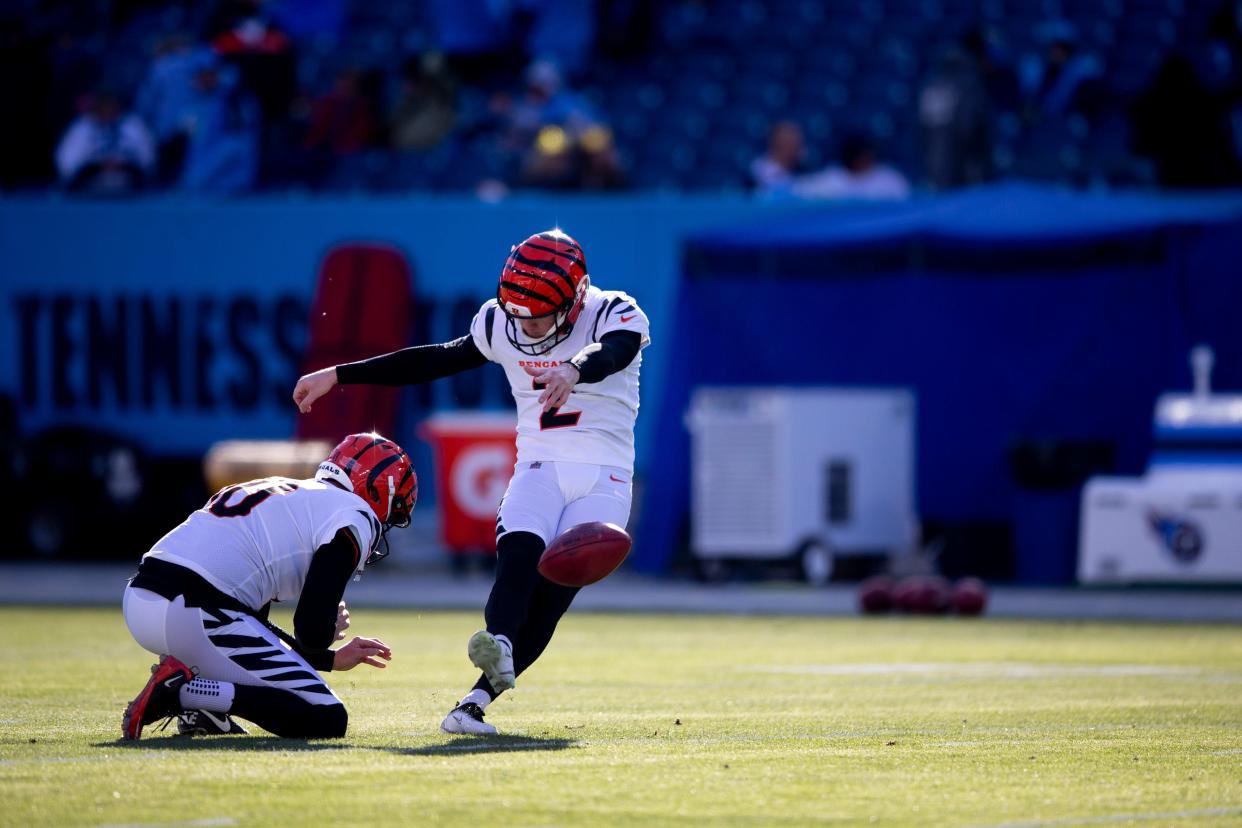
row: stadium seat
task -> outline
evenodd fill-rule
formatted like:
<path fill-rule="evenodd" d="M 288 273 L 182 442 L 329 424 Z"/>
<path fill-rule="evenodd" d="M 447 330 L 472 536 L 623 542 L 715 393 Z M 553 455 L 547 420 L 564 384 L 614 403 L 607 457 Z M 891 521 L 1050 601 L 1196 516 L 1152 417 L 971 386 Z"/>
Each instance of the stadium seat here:
<path fill-rule="evenodd" d="M 620 148 L 634 159 L 632 178 L 641 186 L 717 189 L 738 167 L 734 158 L 760 152 L 770 123 L 788 117 L 800 122 L 818 153 L 841 135 L 847 122 L 872 131 L 883 149 L 898 160 L 918 157 L 913 119 L 917 93 L 939 51 L 969 28 L 984 23 L 998 34 L 1012 59 L 1044 48 L 1036 34 L 1053 19 L 1072 23 L 1081 45 L 1105 62 L 1107 95 L 1123 102 L 1138 93 L 1168 51 L 1199 36 L 1216 4 L 1186 0 L 713 0 L 680 0 L 653 5 L 654 31 L 649 50 L 637 60 L 593 60 L 576 84 L 614 129 Z M 403 0 L 385 3 L 348 0 L 344 31 L 300 36 L 296 49 L 298 86 L 314 95 L 328 88 L 336 71 L 349 64 L 378 68 L 393 90 L 402 61 L 436 47 L 428 3 Z M 482 141 L 459 156 L 446 152 L 409 156 L 379 152 L 342 159 L 322 186 L 333 191 L 469 188 L 481 175 L 504 174 L 512 161 L 498 160 Z M 1114 130 L 1103 137 L 1077 135 L 1038 150 L 1016 121 L 1003 119 L 997 123 L 998 157 L 1013 159 L 1013 167 L 1062 177 L 1068 165 L 1095 170 L 1126 169 L 1135 165 L 1127 143 Z M 203 15 L 186 3 L 135 12 L 117 33 L 92 37 L 114 83 L 132 89 L 146 72 L 151 47 L 158 35 L 200 24 Z M 458 120 L 464 129 L 488 123 L 487 96 L 480 87 L 461 87 Z M 713 145 L 687 165 L 683 144 Z M 516 76 L 509 91 L 521 90 Z"/>

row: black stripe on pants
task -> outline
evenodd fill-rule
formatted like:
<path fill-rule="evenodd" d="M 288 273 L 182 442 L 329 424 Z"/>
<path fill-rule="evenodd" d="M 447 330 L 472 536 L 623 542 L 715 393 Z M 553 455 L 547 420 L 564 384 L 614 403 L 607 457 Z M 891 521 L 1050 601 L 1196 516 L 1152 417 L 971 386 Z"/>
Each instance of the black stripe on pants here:
<path fill-rule="evenodd" d="M 348 722 L 347 712 L 343 704 L 314 705 L 291 692 L 279 688 L 241 684 L 235 684 L 233 702 L 229 714 L 245 719 L 282 738 L 340 738 L 345 735 Z"/>

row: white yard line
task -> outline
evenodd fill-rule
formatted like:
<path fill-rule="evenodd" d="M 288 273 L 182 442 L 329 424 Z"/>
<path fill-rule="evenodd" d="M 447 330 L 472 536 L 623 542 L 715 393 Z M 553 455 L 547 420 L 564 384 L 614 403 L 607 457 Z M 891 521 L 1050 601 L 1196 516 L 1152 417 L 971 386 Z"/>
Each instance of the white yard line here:
<path fill-rule="evenodd" d="M 750 666 L 742 669 L 752 672 L 843 676 L 930 675 L 945 675 L 969 678 L 1013 678 L 1017 679 L 1074 677 L 1078 676 L 1123 677 L 1147 676 L 1158 677 L 1208 677 L 1236 679 L 1242 677 L 1231 673 L 1207 674 L 1202 668 L 1131 664 L 1116 664 L 1094 665 L 1055 663 L 997 662 L 892 662 L 888 663 L 856 663 Z"/>
<path fill-rule="evenodd" d="M 231 826 L 239 824 L 236 819 L 228 817 L 214 817 L 181 821 L 150 823 L 128 823 L 118 824 L 112 823 L 99 825 L 97 828 L 195 828 L 201 827 L 206 828 L 213 826 Z"/>

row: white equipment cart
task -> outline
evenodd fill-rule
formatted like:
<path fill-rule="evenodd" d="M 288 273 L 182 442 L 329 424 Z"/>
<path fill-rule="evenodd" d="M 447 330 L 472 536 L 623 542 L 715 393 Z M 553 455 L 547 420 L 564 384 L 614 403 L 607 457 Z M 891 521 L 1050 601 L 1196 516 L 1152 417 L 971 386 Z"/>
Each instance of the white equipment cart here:
<path fill-rule="evenodd" d="M 915 397 L 910 390 L 859 388 L 705 387 L 695 391 L 686 420 L 692 435 L 692 551 L 707 577 L 721 577 L 738 561 L 794 562 L 809 582 L 822 585 L 830 579 L 838 555 L 889 554 L 910 550 L 918 539 L 915 490 Z"/>

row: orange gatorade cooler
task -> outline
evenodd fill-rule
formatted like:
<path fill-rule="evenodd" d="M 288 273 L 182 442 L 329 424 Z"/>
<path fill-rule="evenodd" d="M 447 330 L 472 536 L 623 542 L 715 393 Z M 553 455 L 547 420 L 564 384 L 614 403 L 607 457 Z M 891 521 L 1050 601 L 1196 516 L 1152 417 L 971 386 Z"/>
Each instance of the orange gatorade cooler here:
<path fill-rule="evenodd" d="M 436 486 L 443 544 L 455 553 L 494 552 L 497 509 L 513 472 L 516 459 L 516 418 L 512 413 L 454 412 L 434 415 L 422 424 L 419 434 L 432 443 L 436 457 Z"/>

